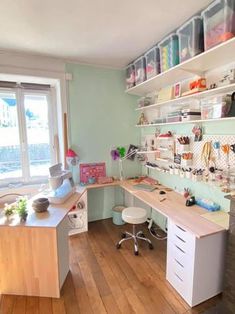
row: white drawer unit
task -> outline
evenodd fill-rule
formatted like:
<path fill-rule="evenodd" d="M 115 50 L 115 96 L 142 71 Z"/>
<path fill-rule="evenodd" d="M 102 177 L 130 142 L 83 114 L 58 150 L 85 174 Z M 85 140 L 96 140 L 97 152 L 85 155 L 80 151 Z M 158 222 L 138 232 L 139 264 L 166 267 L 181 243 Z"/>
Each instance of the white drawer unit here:
<path fill-rule="evenodd" d="M 222 292 L 222 282 L 224 267 L 224 262 L 226 238 L 226 232 L 221 232 L 200 238 L 198 238 L 182 226 L 168 219 L 168 232 L 167 255 L 167 267 L 166 278 L 190 306 L 194 306 Z"/>
<path fill-rule="evenodd" d="M 70 227 L 69 234 L 70 235 L 72 235 L 87 231 L 88 229 L 88 222 L 87 203 L 87 191 L 85 191 L 78 200 L 75 206 L 75 209 L 69 212 L 68 213 L 69 229 Z"/>

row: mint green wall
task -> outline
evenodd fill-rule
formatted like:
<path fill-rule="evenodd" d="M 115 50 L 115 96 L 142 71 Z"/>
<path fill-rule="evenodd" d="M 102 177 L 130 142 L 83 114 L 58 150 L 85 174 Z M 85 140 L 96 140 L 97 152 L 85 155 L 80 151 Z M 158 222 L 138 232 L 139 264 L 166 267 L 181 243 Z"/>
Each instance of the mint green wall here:
<path fill-rule="evenodd" d="M 122 146 L 139 143 L 140 132 L 134 127 L 137 117 L 134 111 L 136 104 L 136 97 L 125 94 L 124 77 L 124 71 L 119 70 L 107 69 L 90 66 L 75 64 L 66 64 L 66 72 L 72 73 L 73 79 L 69 83 L 69 119 L 70 145 L 79 155 L 81 163 L 92 162 L 106 162 L 106 167 L 107 175 L 112 176 L 118 176 L 118 161 L 112 161 L 110 154 L 111 147 Z M 107 188 L 90 191 L 88 196 L 89 208 L 89 221 L 110 217 L 111 215 L 111 209 L 115 203 L 115 188 Z M 124 174 L 128 176 L 136 175 L 141 173 L 141 166 L 136 162 L 126 161 L 123 163 L 124 169 Z"/>
<path fill-rule="evenodd" d="M 209 198 L 221 205 L 221 208 L 226 211 L 229 211 L 230 205 L 230 200 L 224 199 L 224 195 L 219 188 L 210 185 L 202 182 L 193 182 L 192 180 L 184 179 L 180 178 L 179 176 L 161 173 L 150 169 L 150 176 L 151 176 L 159 180 L 161 183 L 179 191 L 183 191 L 184 188 L 189 187 L 193 194 L 197 197 Z M 226 134 L 235 134 L 235 128 L 234 121 L 224 121 L 218 122 L 214 121 L 216 122 L 203 123 L 203 132 L 208 135 L 213 134 L 223 135 Z M 186 124 L 181 126 L 175 125 L 165 126 L 161 127 L 161 132 L 166 133 L 167 131 L 171 131 L 176 134 L 183 135 L 192 135 L 191 131 L 194 124 Z M 151 134 L 155 132 L 156 128 L 146 128 L 141 131 L 142 135 L 147 134 Z M 146 168 L 144 168 L 142 172 L 146 172 Z M 231 166 L 234 167 L 234 165 Z"/>

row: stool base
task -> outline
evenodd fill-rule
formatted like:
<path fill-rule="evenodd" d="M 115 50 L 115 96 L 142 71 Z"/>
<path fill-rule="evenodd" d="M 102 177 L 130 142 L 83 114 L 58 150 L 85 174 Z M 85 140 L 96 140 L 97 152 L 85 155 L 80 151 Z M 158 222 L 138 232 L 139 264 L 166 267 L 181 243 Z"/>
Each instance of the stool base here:
<path fill-rule="evenodd" d="M 135 225 L 133 225 L 133 233 L 127 232 L 127 231 L 123 233 L 122 237 L 123 237 L 116 245 L 117 249 L 121 248 L 121 244 L 126 241 L 129 240 L 133 239 L 134 241 L 134 254 L 137 255 L 139 254 L 138 245 L 138 241 L 136 240 L 142 240 L 148 243 L 149 245 L 149 249 L 153 249 L 154 248 L 152 244 L 151 240 L 145 237 L 142 231 L 138 231 L 137 234 L 135 230 Z"/>

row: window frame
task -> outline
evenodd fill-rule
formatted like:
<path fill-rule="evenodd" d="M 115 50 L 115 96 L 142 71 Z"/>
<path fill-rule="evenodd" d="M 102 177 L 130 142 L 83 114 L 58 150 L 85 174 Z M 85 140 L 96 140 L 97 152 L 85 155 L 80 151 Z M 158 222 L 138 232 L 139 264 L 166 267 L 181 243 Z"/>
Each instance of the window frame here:
<path fill-rule="evenodd" d="M 10 92 L 15 94 L 17 107 L 17 118 L 19 130 L 19 141 L 21 157 L 22 176 L 9 178 L 4 179 L 0 180 L 0 187 L 4 187 L 18 183 L 21 184 L 35 184 L 44 183 L 48 180 L 49 171 L 48 175 L 40 176 L 30 176 L 30 162 L 28 154 L 28 148 L 27 131 L 25 115 L 24 100 L 25 95 L 42 95 L 47 97 L 48 110 L 49 142 L 50 148 L 51 164 L 53 165 L 56 161 L 56 157 L 58 154 L 57 149 L 54 144 L 55 144 L 55 137 L 58 132 L 58 128 L 56 99 L 56 95 L 53 87 L 51 86 L 48 90 L 44 90 L 28 89 L 20 87 L 6 88 L 0 87 L 0 92 L 3 93 L 5 92 L 8 93 Z"/>

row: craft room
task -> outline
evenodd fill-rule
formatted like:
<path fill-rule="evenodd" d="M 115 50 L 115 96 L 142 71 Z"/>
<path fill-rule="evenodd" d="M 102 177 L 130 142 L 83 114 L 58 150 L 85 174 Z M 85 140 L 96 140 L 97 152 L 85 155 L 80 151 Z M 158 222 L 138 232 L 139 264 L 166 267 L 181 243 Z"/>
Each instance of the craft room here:
<path fill-rule="evenodd" d="M 38 3 L 27 0 L 12 2 L 3 0 L 0 27 L 0 314 L 25 314 L 126 313 L 179 314 L 235 314 L 235 44 L 235 0 L 176 0 L 169 2 L 161 0 L 142 2 L 131 1 L 118 4 L 111 0 L 85 1 L 42 1 Z"/>

